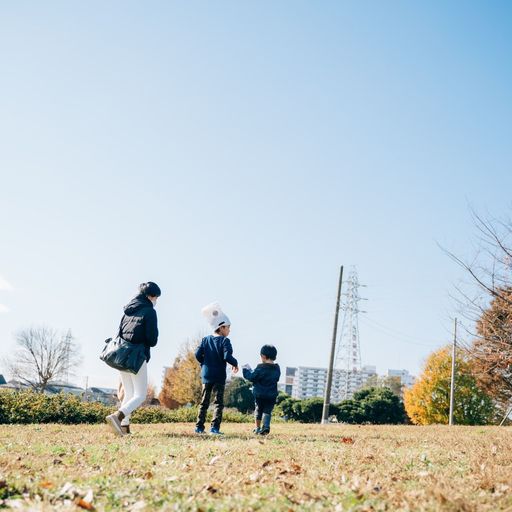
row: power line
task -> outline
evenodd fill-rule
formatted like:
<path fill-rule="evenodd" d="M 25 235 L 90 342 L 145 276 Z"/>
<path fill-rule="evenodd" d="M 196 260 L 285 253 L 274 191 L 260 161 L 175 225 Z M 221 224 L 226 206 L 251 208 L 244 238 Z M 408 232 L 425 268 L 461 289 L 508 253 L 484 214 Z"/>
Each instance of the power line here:
<path fill-rule="evenodd" d="M 360 319 L 364 325 L 370 328 L 380 332 L 385 335 L 392 338 L 397 341 L 409 344 L 434 348 L 435 346 L 439 346 L 440 343 L 428 342 L 430 343 L 424 343 L 416 341 L 412 341 L 414 338 L 414 336 L 409 336 L 405 334 L 383 325 L 368 317 L 365 317 Z"/>

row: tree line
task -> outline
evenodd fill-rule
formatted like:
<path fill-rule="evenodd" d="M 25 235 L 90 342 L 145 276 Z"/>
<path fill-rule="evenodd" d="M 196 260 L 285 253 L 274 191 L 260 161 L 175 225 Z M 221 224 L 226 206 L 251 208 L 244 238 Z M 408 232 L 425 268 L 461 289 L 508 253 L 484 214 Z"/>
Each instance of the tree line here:
<path fill-rule="evenodd" d="M 456 300 L 464 320 L 465 335 L 456 356 L 455 423 L 467 425 L 493 423 L 509 409 L 512 399 L 512 221 L 482 217 L 472 213 L 479 246 L 478 254 L 468 262 L 446 250 L 449 257 L 462 267 L 473 283 L 474 294 L 458 287 Z M 435 351 L 427 358 L 421 375 L 410 389 L 402 390 L 399 380 L 379 377 L 369 381 L 353 398 L 332 406 L 332 414 L 340 421 L 351 423 L 369 422 L 373 423 L 410 421 L 415 424 L 448 423 L 451 364 L 450 349 L 446 346 Z M 80 350 L 70 330 L 60 333 L 48 327 L 35 327 L 18 332 L 16 336 L 16 350 L 5 363 L 14 378 L 38 392 L 44 392 L 52 381 L 67 377 L 81 363 Z M 198 402 L 201 394 L 200 370 L 194 356 L 194 348 L 199 340 L 192 340 L 183 345 L 172 365 L 167 369 L 158 399 L 163 406 L 174 409 Z M 278 399 L 278 411 L 286 418 L 301 421 L 319 421 L 319 399 L 298 401 L 284 395 Z M 225 401 L 228 407 L 233 407 L 244 413 L 252 411 L 253 401 L 250 384 L 236 377 L 227 385 Z M 154 387 L 148 393 L 154 396 Z"/>

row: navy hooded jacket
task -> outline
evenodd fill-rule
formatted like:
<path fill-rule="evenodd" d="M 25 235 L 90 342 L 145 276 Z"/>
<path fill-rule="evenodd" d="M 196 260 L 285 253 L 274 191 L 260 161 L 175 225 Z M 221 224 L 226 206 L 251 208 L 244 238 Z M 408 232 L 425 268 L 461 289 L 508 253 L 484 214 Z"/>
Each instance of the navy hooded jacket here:
<path fill-rule="evenodd" d="M 226 363 L 236 367 L 238 366 L 238 362 L 233 356 L 233 351 L 229 337 L 211 335 L 204 338 L 194 354 L 197 360 L 201 365 L 201 376 L 203 384 L 211 383 L 224 384 L 226 380 Z"/>
<path fill-rule="evenodd" d="M 245 378 L 253 383 L 253 393 L 255 398 L 277 399 L 276 398 L 278 394 L 277 384 L 281 374 L 279 365 L 272 363 L 261 363 L 253 370 L 243 369 L 243 376 Z"/>

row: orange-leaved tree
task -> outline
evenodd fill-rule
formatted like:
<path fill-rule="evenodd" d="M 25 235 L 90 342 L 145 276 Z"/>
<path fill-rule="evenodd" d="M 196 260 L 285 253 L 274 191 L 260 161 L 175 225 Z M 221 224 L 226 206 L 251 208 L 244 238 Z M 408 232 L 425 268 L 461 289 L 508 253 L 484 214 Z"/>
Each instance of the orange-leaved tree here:
<path fill-rule="evenodd" d="M 470 349 L 475 362 L 479 385 L 487 392 L 504 408 L 508 407 L 512 401 L 512 286 L 499 289 L 500 295 L 492 299 L 488 308 L 483 311 L 476 324 L 477 330 L 477 336 L 474 340 Z"/>
<path fill-rule="evenodd" d="M 444 347 L 434 352 L 427 358 L 423 372 L 412 387 L 404 391 L 404 403 L 407 414 L 413 423 L 418 425 L 439 424 L 448 424 L 449 414 L 451 367 L 452 360 L 450 347 Z M 455 396 L 454 403 L 454 423 L 464 425 L 486 424 L 493 421 L 495 417 L 495 408 L 492 400 L 478 385 L 473 373 L 473 365 L 466 352 L 458 351 L 456 358 Z"/>
<path fill-rule="evenodd" d="M 167 369 L 159 397 L 160 402 L 167 407 L 174 408 L 182 405 L 199 403 L 201 395 L 201 389 L 200 366 L 195 357 L 195 350 L 199 341 L 197 340 L 191 342 L 189 341 L 183 344 L 178 355 L 175 359 L 173 365 Z"/>

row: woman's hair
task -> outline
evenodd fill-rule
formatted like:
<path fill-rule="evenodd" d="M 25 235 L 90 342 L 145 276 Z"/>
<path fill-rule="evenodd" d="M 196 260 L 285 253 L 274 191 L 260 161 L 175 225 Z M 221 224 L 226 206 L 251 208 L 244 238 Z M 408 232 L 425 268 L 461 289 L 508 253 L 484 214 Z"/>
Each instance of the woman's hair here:
<path fill-rule="evenodd" d="M 277 356 L 277 350 L 274 346 L 270 345 L 264 345 L 261 349 L 260 354 L 265 357 L 273 361 L 275 361 L 275 360 Z"/>
<path fill-rule="evenodd" d="M 147 282 L 139 285 L 139 290 L 141 294 L 147 296 L 158 297 L 161 295 L 161 291 L 159 286 L 156 283 L 152 282 Z"/>

